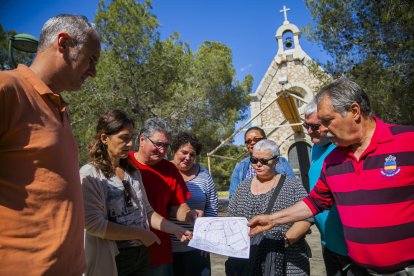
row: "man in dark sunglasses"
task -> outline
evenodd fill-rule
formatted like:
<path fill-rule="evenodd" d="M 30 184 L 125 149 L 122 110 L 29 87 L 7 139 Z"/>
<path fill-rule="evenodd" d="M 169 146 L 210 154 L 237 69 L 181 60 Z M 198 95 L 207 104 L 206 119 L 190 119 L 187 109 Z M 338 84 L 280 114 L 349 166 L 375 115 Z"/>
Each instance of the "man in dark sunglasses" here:
<path fill-rule="evenodd" d="M 262 140 L 267 138 L 264 130 L 259 127 L 254 126 L 248 129 L 245 134 L 245 143 L 246 147 L 249 152 L 249 156 L 237 163 L 232 173 L 229 189 L 229 198 L 230 200 L 237 187 L 242 181 L 248 178 L 253 178 L 255 175 L 255 171 L 254 171 L 250 161 L 250 155 L 252 154 L 254 145 L 258 142 Z M 276 171 L 281 174 L 284 174 L 288 176 L 295 176 L 295 175 L 290 165 L 286 159 L 282 157 L 279 157 L 279 161 L 276 167 Z"/>
<path fill-rule="evenodd" d="M 292 206 L 269 215 L 262 215 L 252 218 L 249 223 L 250 237 L 279 225 L 290 223 L 314 216 L 330 208 L 336 203 L 336 208 L 343 224 L 345 238 L 348 249 L 348 255 L 352 260 L 349 270 L 355 275 L 414 275 L 414 183 L 414 126 L 407 126 L 385 123 L 373 115 L 368 96 L 359 85 L 345 77 L 341 77 L 321 89 L 314 98 L 317 105 L 317 115 L 321 122 L 321 131 L 327 134 L 337 147 L 325 158 L 319 179 L 308 196 Z"/>
<path fill-rule="evenodd" d="M 337 212 L 335 204 L 331 210 L 326 210 L 314 217 L 316 226 L 317 226 L 321 235 L 322 251 L 327 275 L 346 275 L 349 268 L 350 259 L 347 256 L 347 249 L 343 233 L 343 226 Z M 304 111 L 305 120 L 303 125 L 310 137 L 312 143 L 314 144 L 311 150 L 311 165 L 309 171 L 309 179 L 310 189 L 313 189 L 321 173 L 323 163 L 326 157 L 336 146 L 332 143 L 325 133 L 321 131 L 321 123 L 317 116 L 317 106 L 313 99 L 309 104 L 305 106 Z"/>

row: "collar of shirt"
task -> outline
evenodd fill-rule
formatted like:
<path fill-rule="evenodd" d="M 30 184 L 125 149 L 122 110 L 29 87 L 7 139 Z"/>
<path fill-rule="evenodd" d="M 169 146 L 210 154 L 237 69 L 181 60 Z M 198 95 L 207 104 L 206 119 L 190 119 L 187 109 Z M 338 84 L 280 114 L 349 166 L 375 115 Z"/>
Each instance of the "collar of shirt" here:
<path fill-rule="evenodd" d="M 45 95 L 46 96 L 50 99 L 53 104 L 54 105 L 58 108 L 60 112 L 64 112 L 66 110 L 66 106 L 68 105 L 62 98 L 59 94 L 53 93 L 47 85 L 28 67 L 26 65 L 20 64 L 19 64 L 17 68 L 18 73 L 22 75 L 34 88 L 41 96 Z"/>

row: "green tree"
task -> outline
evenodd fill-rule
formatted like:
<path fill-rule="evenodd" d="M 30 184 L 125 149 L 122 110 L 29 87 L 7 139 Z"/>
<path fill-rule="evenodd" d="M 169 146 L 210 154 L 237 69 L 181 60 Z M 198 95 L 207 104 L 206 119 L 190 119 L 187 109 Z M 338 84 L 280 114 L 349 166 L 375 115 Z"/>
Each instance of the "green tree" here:
<path fill-rule="evenodd" d="M 327 52 L 332 55 L 333 61 L 326 66 L 331 74 L 337 75 L 344 73 L 361 85 L 370 96 L 374 112 L 386 121 L 407 124 L 414 124 L 414 115 L 413 111 L 414 105 L 413 83 L 414 69 L 414 7 L 411 0 L 318 0 L 304 0 L 317 24 L 315 28 L 311 28 L 307 35 L 316 41 L 320 41 Z"/>
<path fill-rule="evenodd" d="M 211 158 L 210 160 L 211 164 L 212 176 L 216 185 L 216 189 L 219 191 L 228 191 L 230 182 L 231 174 L 236 164 L 239 160 L 233 160 L 218 158 Z M 216 153 L 218 155 L 236 158 L 242 155 L 246 150 L 245 146 L 237 146 L 232 144 L 228 144 L 223 147 L 219 149 Z M 207 157 L 204 153 L 200 159 L 200 163 L 201 163 L 207 168 L 208 164 Z"/>
<path fill-rule="evenodd" d="M 79 93 L 65 93 L 64 98 L 70 102 L 70 110 L 73 128 L 81 151 L 81 163 L 86 162 L 88 145 L 93 136 L 98 116 L 108 110 L 116 108 L 126 111 L 135 120 L 137 130 L 148 117 L 158 116 L 164 118 L 171 124 L 174 130 L 191 130 L 198 136 L 204 146 L 203 155 L 215 147 L 233 132 L 236 121 L 244 118 L 252 85 L 252 77 L 248 76 L 241 82 L 235 79 L 235 73 L 230 49 L 222 43 L 207 41 L 193 53 L 187 43 L 181 41 L 178 33 L 173 33 L 166 40 L 161 40 L 158 31 L 158 21 L 153 13 L 150 1 L 140 2 L 132 0 L 116 0 L 109 3 L 102 0 L 99 5 L 95 20 L 102 39 L 103 45 L 100 62 L 97 67 L 98 76 L 87 81 Z M 217 166 L 212 167 L 218 172 L 213 174 L 223 179 L 230 178 L 232 167 L 221 169 Z"/>

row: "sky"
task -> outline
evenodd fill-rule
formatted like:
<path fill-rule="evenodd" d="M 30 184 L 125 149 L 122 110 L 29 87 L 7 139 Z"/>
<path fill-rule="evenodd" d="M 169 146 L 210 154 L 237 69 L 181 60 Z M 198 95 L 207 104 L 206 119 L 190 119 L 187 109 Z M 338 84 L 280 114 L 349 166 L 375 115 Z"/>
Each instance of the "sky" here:
<path fill-rule="evenodd" d="M 309 25 L 314 25 L 310 13 L 307 9 L 303 0 L 169 0 L 152 0 L 153 13 L 158 19 L 160 26 L 158 30 L 163 40 L 174 32 L 179 32 L 181 40 L 189 43 L 190 48 L 194 51 L 207 40 L 220 42 L 227 45 L 232 51 L 234 67 L 236 71 L 236 78 L 241 81 L 248 74 L 253 75 L 254 81 L 252 93 L 256 90 L 278 49 L 275 37 L 276 30 L 283 23 L 284 17 L 280 11 L 284 5 L 291 10 L 287 12 L 288 20 L 300 28 Z M 0 0 L 0 22 L 6 30 L 14 30 L 20 33 L 28 33 L 38 38 L 44 22 L 49 18 L 60 13 L 70 13 L 86 15 L 92 22 L 96 13 L 98 0 Z M 318 44 L 308 41 L 305 36 L 301 36 L 300 43 L 302 48 L 313 60 L 325 62 L 328 57 Z M 242 143 L 243 136 L 239 134 L 236 138 L 236 144 Z M 235 126 L 241 126 L 241 122 Z"/>

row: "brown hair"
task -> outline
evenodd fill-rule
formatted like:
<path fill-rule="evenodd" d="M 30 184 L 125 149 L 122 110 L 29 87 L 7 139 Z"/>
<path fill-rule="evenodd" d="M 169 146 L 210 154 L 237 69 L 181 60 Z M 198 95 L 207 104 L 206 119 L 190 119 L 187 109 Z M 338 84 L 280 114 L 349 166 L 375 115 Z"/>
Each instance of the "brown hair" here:
<path fill-rule="evenodd" d="M 127 114 L 120 110 L 114 110 L 104 114 L 100 116 L 96 129 L 96 134 L 90 146 L 89 153 L 89 160 L 94 166 L 102 171 L 104 175 L 108 178 L 114 175 L 114 171 L 107 151 L 107 147 L 101 140 L 101 134 L 112 135 L 116 134 L 119 132 L 128 127 L 134 127 L 134 123 L 127 115 Z M 127 159 L 123 159 L 119 161 L 121 167 L 126 170 L 130 170 Z"/>

